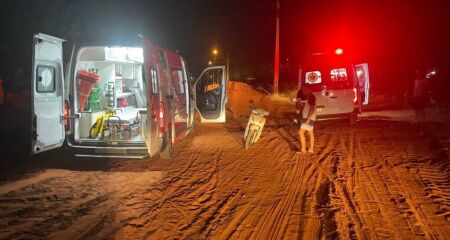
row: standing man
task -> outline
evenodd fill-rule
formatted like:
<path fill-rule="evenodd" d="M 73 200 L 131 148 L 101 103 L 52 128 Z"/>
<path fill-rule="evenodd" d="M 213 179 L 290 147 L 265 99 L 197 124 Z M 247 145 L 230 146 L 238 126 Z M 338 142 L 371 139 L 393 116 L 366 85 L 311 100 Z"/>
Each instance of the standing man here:
<path fill-rule="evenodd" d="M 415 110 L 416 121 L 419 122 L 423 122 L 425 119 L 425 110 L 430 100 L 430 94 L 429 79 L 427 79 L 424 71 L 418 69 L 417 71 L 416 69 L 416 79 L 415 79 L 412 103 Z"/>
<path fill-rule="evenodd" d="M 314 133 L 313 131 L 316 120 L 316 97 L 312 93 L 309 86 L 306 84 L 304 84 L 297 94 L 296 105 L 298 114 L 301 114 L 301 123 L 299 132 L 300 142 L 300 149 L 301 153 L 307 153 L 305 152 L 313 153 L 314 145 Z M 308 150 L 306 149 L 306 145 L 305 132 L 307 132 L 310 140 L 310 144 Z"/>

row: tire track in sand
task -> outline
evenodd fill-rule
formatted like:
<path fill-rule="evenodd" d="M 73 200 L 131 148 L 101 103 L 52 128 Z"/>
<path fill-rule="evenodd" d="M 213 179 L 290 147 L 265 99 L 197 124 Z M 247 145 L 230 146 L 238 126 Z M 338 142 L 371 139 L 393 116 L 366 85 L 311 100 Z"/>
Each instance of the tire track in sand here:
<path fill-rule="evenodd" d="M 342 179 L 345 187 L 351 198 L 361 222 L 364 227 L 363 231 L 369 239 L 392 238 L 409 238 L 448 239 L 448 224 L 443 216 L 439 216 L 435 211 L 440 209 L 427 199 L 424 186 L 418 179 L 412 166 L 416 165 L 422 169 L 424 162 L 412 162 L 407 158 L 420 156 L 416 153 L 409 154 L 411 144 L 421 141 L 410 134 L 412 132 L 405 127 L 395 134 L 383 134 L 385 129 L 374 129 L 378 133 L 371 135 L 369 144 L 362 144 L 362 136 L 367 136 L 367 132 L 362 135 L 358 127 L 354 132 L 350 131 L 343 139 L 350 139 L 350 146 L 343 144 L 337 148 L 347 156 L 347 164 L 339 164 L 338 169 L 338 178 Z M 347 217 L 345 212 L 338 211 L 336 215 L 342 237 L 349 239 L 356 237 L 361 238 L 358 234 L 352 236 L 351 231 L 352 221 Z M 442 171 L 434 169 L 434 176 L 442 176 Z M 397 137 L 401 136 L 401 142 L 393 143 Z M 333 205 L 340 206 L 339 201 Z M 339 195 L 339 199 L 344 198 Z"/>

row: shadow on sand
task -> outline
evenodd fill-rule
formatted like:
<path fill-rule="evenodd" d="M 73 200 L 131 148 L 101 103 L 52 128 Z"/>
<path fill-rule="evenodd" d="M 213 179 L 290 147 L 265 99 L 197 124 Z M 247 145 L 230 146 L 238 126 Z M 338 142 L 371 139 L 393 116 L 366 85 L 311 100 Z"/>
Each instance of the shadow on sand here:
<path fill-rule="evenodd" d="M 110 160 L 104 159 L 74 158 L 72 152 L 66 147 L 62 147 L 61 149 L 44 152 L 35 156 L 31 156 L 30 152 L 31 146 L 30 142 L 31 136 L 31 132 L 30 113 L 28 109 L 17 107 L 7 104 L 0 104 L 0 182 L 10 181 L 21 178 L 25 175 L 41 171 L 47 169 L 54 168 L 83 171 L 95 171 L 108 170 Z"/>

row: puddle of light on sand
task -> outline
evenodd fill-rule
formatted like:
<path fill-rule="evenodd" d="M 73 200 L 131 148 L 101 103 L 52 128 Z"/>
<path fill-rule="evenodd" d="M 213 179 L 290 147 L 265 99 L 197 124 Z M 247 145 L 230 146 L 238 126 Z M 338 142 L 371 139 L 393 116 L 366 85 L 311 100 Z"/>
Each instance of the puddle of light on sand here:
<path fill-rule="evenodd" d="M 192 144 L 194 147 L 211 149 L 211 147 L 229 148 L 233 148 L 237 147 L 237 145 L 236 141 L 231 135 L 217 134 L 212 133 L 214 134 L 207 134 L 195 136 L 192 140 Z"/>

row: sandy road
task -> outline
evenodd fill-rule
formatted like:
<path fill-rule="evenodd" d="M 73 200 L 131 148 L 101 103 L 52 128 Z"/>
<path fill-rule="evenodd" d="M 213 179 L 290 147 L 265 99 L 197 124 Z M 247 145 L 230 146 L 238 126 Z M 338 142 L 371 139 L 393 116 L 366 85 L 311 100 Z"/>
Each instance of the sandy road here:
<path fill-rule="evenodd" d="M 421 131 L 413 124 L 383 121 L 362 121 L 351 127 L 342 122 L 320 123 L 317 129 L 317 146 L 315 155 L 300 155 L 295 152 L 296 137 L 295 129 L 284 121 L 270 120 L 261 140 L 248 150 L 244 150 L 242 136 L 244 121 L 230 118 L 227 124 L 199 125 L 195 133 L 176 147 L 173 160 L 151 159 L 140 161 L 110 161 L 107 171 L 76 171 L 49 169 L 31 177 L 0 186 L 0 239 L 247 239 L 450 239 L 450 183 L 448 154 L 436 147 L 436 139 Z"/>

